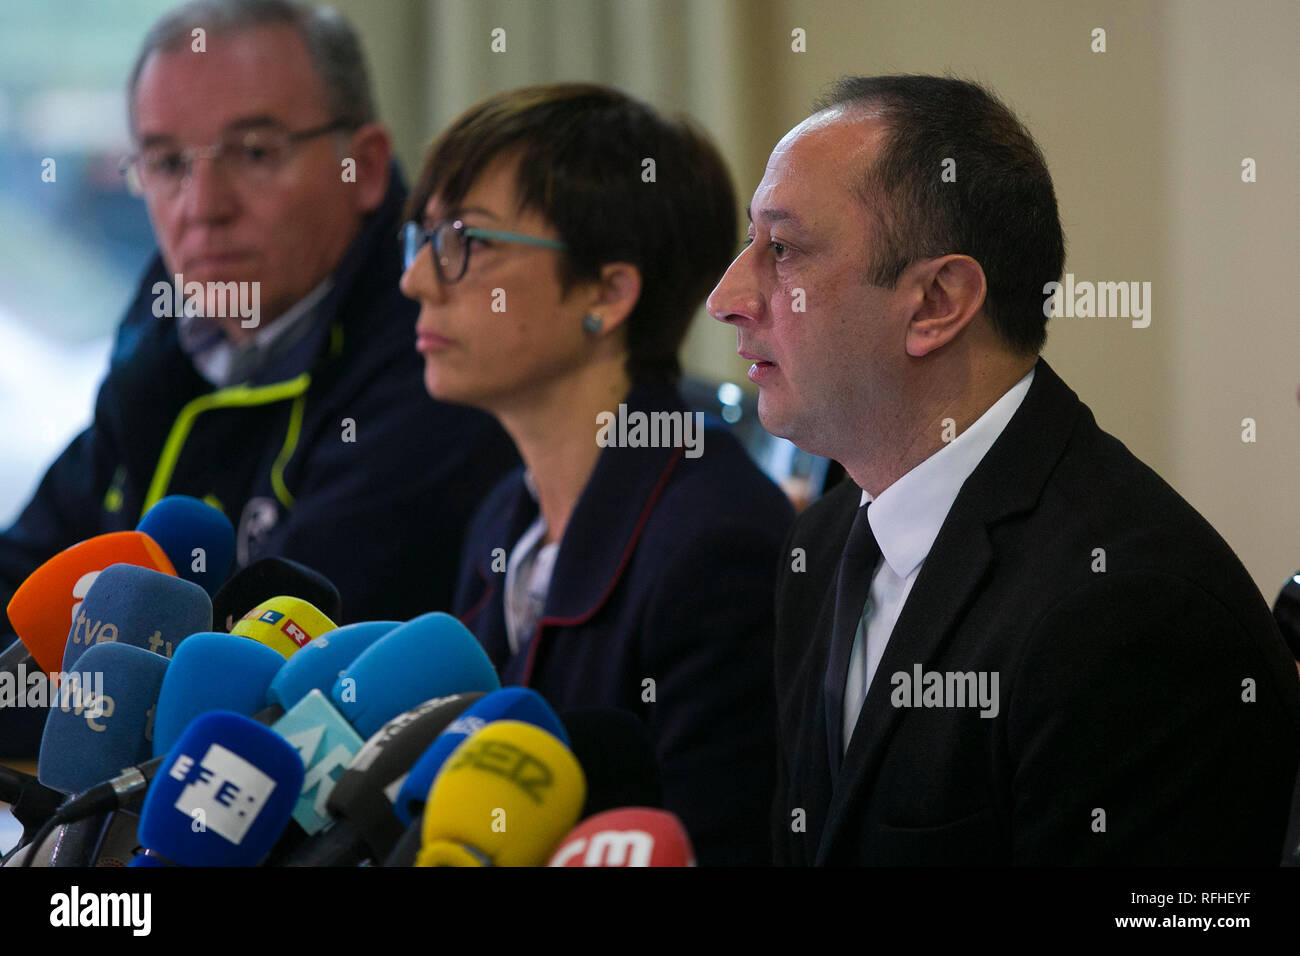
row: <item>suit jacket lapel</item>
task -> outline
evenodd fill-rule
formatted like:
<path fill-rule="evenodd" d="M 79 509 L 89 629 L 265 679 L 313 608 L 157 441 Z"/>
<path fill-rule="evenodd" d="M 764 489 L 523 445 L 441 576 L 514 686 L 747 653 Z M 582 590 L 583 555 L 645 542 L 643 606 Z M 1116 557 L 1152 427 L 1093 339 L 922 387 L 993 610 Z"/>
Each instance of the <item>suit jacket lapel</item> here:
<path fill-rule="evenodd" d="M 1023 402 L 992 447 L 962 487 L 926 559 L 889 640 L 866 697 L 830 803 L 815 862 L 825 864 L 851 817 L 861 812 L 886 751 L 888 740 L 906 711 L 891 705 L 891 675 L 919 664 L 929 669 L 995 562 L 988 529 L 1002 519 L 1033 508 L 1082 416 L 1092 417 L 1072 391 L 1040 357 L 1032 384 Z"/>
<path fill-rule="evenodd" d="M 910 674 L 915 663 L 927 670 L 992 563 L 992 550 L 982 522 L 968 512 L 946 522 L 910 593 L 870 685 L 834 790 L 816 860 L 821 866 L 844 825 L 848 811 L 858 803 L 860 791 L 874 778 L 889 738 L 905 711 L 891 705 L 891 675 L 902 670 Z"/>

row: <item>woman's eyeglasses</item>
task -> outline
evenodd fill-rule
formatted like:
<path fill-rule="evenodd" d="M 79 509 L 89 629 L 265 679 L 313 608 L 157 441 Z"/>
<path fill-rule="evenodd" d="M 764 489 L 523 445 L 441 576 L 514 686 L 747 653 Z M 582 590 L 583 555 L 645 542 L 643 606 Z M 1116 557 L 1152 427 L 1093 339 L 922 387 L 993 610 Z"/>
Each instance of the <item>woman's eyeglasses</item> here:
<path fill-rule="evenodd" d="M 471 242 L 475 240 L 484 240 L 517 243 L 562 250 L 566 247 L 557 240 L 467 226 L 461 219 L 441 222 L 427 230 L 415 221 L 407 222 L 401 231 L 404 269 L 409 271 L 425 242 L 432 242 L 433 262 L 439 278 L 444 284 L 455 283 L 463 277 L 467 269 Z"/>

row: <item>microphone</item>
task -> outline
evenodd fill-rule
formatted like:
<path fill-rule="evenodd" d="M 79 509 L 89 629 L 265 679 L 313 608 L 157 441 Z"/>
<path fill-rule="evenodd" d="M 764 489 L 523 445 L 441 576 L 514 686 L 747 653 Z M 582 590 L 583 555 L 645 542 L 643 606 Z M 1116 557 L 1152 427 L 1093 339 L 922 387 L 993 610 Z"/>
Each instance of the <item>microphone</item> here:
<path fill-rule="evenodd" d="M 488 725 L 465 740 L 450 757 L 432 787 L 423 820 L 423 841 L 416 866 L 543 866 L 558 843 L 575 824 L 585 798 L 585 780 L 576 760 L 559 739 L 531 724 L 503 719 Z"/>
<path fill-rule="evenodd" d="M 152 538 L 166 553 L 180 577 L 201 587 L 209 599 L 219 591 L 231 568 L 235 552 L 235 531 L 229 519 L 219 510 L 194 497 L 182 495 L 171 495 L 161 499 L 145 514 L 136 529 Z M 211 630 L 211 622 L 197 630 Z"/>
<path fill-rule="evenodd" d="M 568 746 L 569 739 L 562 723 L 542 697 L 533 690 L 510 686 L 488 694 L 465 710 L 444 729 L 410 769 L 393 802 L 393 810 L 400 823 L 406 825 L 421 815 L 435 779 L 449 757 L 470 735 L 498 720 L 512 720 L 528 723 L 547 731 Z"/>
<path fill-rule="evenodd" d="M 385 635 L 351 662 L 332 687 L 331 696 L 340 713 L 364 739 L 372 735 L 389 719 L 433 697 L 476 691 L 490 692 L 501 687 L 495 669 L 478 641 L 456 618 L 439 611 L 416 617 Z"/>
<path fill-rule="evenodd" d="M 295 749 L 275 732 L 242 715 L 215 710 L 195 718 L 176 741 L 143 803 L 138 834 L 143 847 L 167 860 L 185 866 L 253 866 L 266 856 L 287 824 L 302 787 L 305 772 Z"/>
<path fill-rule="evenodd" d="M 329 702 L 318 690 L 313 690 L 274 726 L 293 739 L 307 768 L 308 788 L 318 791 L 314 801 L 305 794 L 293 817 L 307 834 L 319 832 L 328 821 L 326 801 L 343 769 L 364 744 L 362 734 L 372 735 L 391 719 L 432 696 L 498 687 L 495 671 L 475 638 L 456 620 L 445 614 L 429 614 L 393 629 L 360 653 L 342 672 L 331 689 Z"/>
<path fill-rule="evenodd" d="M 211 632 L 191 635 L 177 647 L 159 692 L 154 725 L 153 756 L 160 756 L 170 751 L 187 726 L 199 715 L 216 710 L 227 710 L 247 714 L 257 713 L 264 705 L 268 687 L 285 659 L 280 654 L 258 642 L 227 634 Z"/>
<path fill-rule="evenodd" d="M 282 557 L 267 557 L 253 563 L 234 574 L 213 598 L 215 629 L 228 631 L 252 609 L 268 599 L 280 595 L 291 595 L 311 604 L 332 620 L 338 621 L 342 616 L 341 599 L 337 588 L 325 576 L 302 564 Z"/>
<path fill-rule="evenodd" d="M 206 592 L 195 583 L 136 565 L 114 564 L 103 570 L 88 590 L 68 632 L 62 660 L 62 670 L 69 671 L 88 648 L 97 643 L 117 642 L 138 647 L 169 658 L 182 639 L 196 632 L 210 631 L 212 626 L 211 602 Z"/>
<path fill-rule="evenodd" d="M 672 813 L 657 809 L 641 807 L 627 807 L 603 812 L 584 821 L 566 836 L 547 864 L 551 867 L 683 867 L 696 865 L 693 848 L 681 821 Z"/>
<path fill-rule="evenodd" d="M 291 815 L 307 836 L 319 832 L 329 821 L 326 802 L 341 771 L 363 747 L 363 740 L 330 703 L 320 690 L 313 689 L 271 726 L 297 751 L 306 771 L 302 789 Z"/>
<path fill-rule="evenodd" d="M 23 706 L 24 699 L 33 696 L 28 682 L 33 678 L 48 689 L 48 677 L 35 661 L 27 647 L 14 635 L 2 635 L 0 642 L 10 641 L 0 654 L 0 759 L 35 758 L 46 715 L 41 708 Z"/>
<path fill-rule="evenodd" d="M 150 757 L 152 738 L 151 720 L 169 667 L 167 658 L 131 645 L 111 643 L 90 646 L 77 662 L 83 671 L 66 675 L 56 700 L 52 700 L 40 748 L 37 774 L 40 784 L 67 793 L 77 793 L 117 774 L 122 767 L 133 765 Z"/>
<path fill-rule="evenodd" d="M 335 823 L 284 860 L 286 866 L 352 866 L 368 858 L 382 860 L 402 836 L 402 827 L 393 810 L 392 801 L 412 764 L 452 720 L 484 695 L 477 692 L 432 699 L 391 719 L 367 740 L 342 773 L 326 800 L 326 808 Z"/>
<path fill-rule="evenodd" d="M 10 621 L 15 631 L 42 669 L 49 673 L 56 673 L 62 661 L 70 627 L 75 619 L 82 599 L 86 595 L 98 574 L 112 564 L 134 564 L 174 576 L 175 570 L 165 552 L 145 534 L 131 531 L 111 533 L 90 538 L 57 554 L 36 569 L 16 591 L 7 608 Z"/>
<path fill-rule="evenodd" d="M 288 659 L 311 640 L 336 629 L 336 624 L 309 602 L 282 594 L 264 601 L 250 611 L 230 629 L 230 633 L 257 641 L 276 651 Z"/>
<path fill-rule="evenodd" d="M 285 709 L 291 708 L 313 689 L 328 694 L 344 669 L 364 651 L 398 626 L 400 622 L 380 621 L 369 621 L 339 627 L 309 642 L 283 664 L 273 679 L 267 693 L 266 703 Z"/>
<path fill-rule="evenodd" d="M 582 814 L 583 819 L 615 808 L 636 807 L 662 807 L 662 794 L 660 768 L 651 737 L 643 722 L 632 712 L 611 708 L 582 708 L 566 711 L 560 718 L 568 730 L 570 748 L 582 767 L 587 784 L 587 799 Z"/>

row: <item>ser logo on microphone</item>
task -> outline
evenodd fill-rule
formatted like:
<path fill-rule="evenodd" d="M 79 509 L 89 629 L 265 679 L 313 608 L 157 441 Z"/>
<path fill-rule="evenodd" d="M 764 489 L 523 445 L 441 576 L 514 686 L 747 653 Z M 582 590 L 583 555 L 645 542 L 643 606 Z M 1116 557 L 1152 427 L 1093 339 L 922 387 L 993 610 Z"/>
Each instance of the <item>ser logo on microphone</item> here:
<path fill-rule="evenodd" d="M 458 750 L 454 759 L 445 769 L 450 772 L 469 767 L 497 774 L 511 781 L 522 790 L 537 804 L 544 804 L 544 793 L 553 785 L 554 777 L 549 766 L 515 745 L 501 740 L 470 740 Z"/>
<path fill-rule="evenodd" d="M 196 820 L 202 820 L 205 828 L 215 832 L 233 844 L 239 845 L 277 785 L 275 781 L 256 767 L 220 745 L 213 742 L 196 766 L 194 758 L 184 754 L 179 754 L 168 772 L 173 779 L 187 783 L 174 805 L 176 809 Z"/>

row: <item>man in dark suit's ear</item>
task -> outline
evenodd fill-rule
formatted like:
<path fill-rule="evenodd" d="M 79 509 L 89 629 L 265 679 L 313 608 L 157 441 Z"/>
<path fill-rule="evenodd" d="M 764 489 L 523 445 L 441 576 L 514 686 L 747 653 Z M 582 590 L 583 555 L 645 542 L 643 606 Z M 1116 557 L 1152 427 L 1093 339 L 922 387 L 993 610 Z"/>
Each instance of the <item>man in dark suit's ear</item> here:
<path fill-rule="evenodd" d="M 1277 864 L 1300 753 L 1300 679 L 1265 602 L 1231 548 L 1185 500 L 1096 423 L 1090 411 L 1040 356 L 1049 315 L 1074 313 L 1072 276 L 1062 285 L 1064 243 L 1051 176 L 1033 139 L 1006 106 L 977 84 L 929 76 L 846 77 L 776 146 L 749 206 L 749 242 L 708 299 L 710 314 L 733 327 L 760 394 L 757 410 L 766 429 L 843 465 L 848 477 L 800 517 L 789 535 L 775 602 L 780 775 L 771 813 L 776 862 L 799 864 Z M 1149 323 L 1148 284 L 1135 283 L 1121 304 Z"/>

